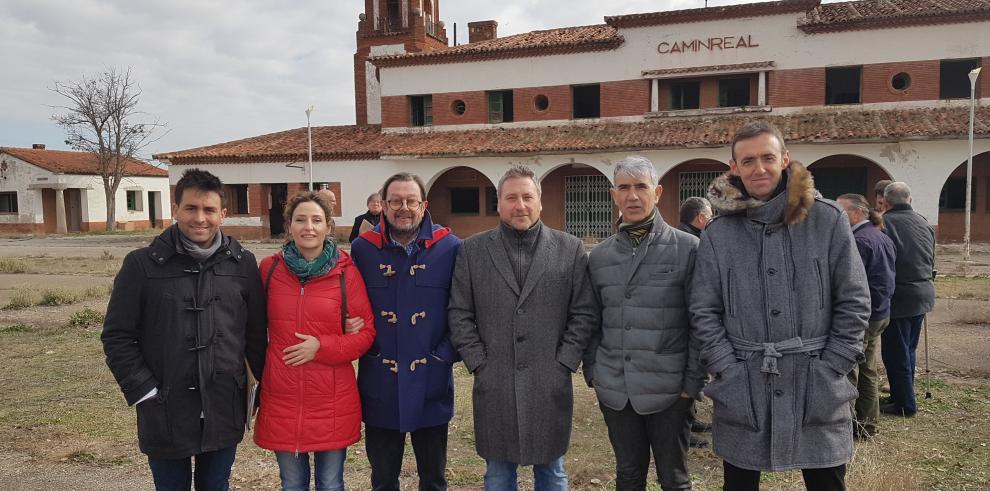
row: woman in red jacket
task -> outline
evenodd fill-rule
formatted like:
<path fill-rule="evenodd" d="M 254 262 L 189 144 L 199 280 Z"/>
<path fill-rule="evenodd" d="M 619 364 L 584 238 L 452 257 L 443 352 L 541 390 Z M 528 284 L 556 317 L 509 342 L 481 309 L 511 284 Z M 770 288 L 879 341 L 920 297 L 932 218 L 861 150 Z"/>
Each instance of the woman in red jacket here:
<path fill-rule="evenodd" d="M 296 195 L 287 203 L 285 213 L 290 239 L 280 252 L 263 260 L 260 267 L 268 296 L 269 343 L 261 387 L 261 405 L 257 420 L 254 438 L 259 447 L 276 451 L 283 490 L 308 490 L 310 478 L 310 452 L 314 453 L 316 489 L 321 490 L 343 490 L 343 468 L 347 447 L 361 439 L 361 406 L 352 362 L 368 351 L 375 337 L 374 323 L 363 280 L 347 253 L 339 250 L 330 236 L 332 226 L 330 206 L 317 193 L 306 192 Z M 363 326 L 354 332 L 344 332 L 344 316 L 362 318 Z"/>

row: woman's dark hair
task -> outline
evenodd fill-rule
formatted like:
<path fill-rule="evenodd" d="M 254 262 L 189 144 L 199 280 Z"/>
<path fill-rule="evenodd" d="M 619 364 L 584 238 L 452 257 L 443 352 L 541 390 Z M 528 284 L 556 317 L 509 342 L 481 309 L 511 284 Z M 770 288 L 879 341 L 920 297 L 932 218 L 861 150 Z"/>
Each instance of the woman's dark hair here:
<path fill-rule="evenodd" d="M 858 209 L 868 216 L 869 221 L 879 230 L 884 230 L 883 216 L 872 208 L 867 200 L 864 196 L 859 194 L 850 193 L 839 196 L 838 199 L 845 200 L 849 202 L 851 206 Z"/>
<path fill-rule="evenodd" d="M 175 187 L 175 205 L 180 204 L 183 196 L 183 192 L 187 189 L 195 189 L 204 192 L 215 192 L 220 196 L 222 205 L 225 206 L 225 202 L 223 190 L 223 185 L 219 178 L 209 172 L 201 170 L 197 168 L 193 168 L 185 171 Z"/>
<path fill-rule="evenodd" d="M 300 204 L 308 202 L 314 202 L 323 210 L 325 218 L 329 226 L 329 236 L 333 241 L 335 228 L 335 223 L 332 217 L 332 211 L 329 202 L 318 192 L 306 191 L 302 191 L 293 196 L 286 204 L 283 214 L 283 217 L 286 224 L 290 224 L 295 210 Z M 286 241 L 291 240 L 291 236 L 286 233 Z"/>

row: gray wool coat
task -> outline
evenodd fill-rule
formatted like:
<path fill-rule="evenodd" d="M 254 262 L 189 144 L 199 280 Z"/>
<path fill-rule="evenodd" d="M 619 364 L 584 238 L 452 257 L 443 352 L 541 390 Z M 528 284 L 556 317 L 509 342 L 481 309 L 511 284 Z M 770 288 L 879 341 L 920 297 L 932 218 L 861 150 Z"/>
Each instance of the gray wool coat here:
<path fill-rule="evenodd" d="M 691 298 L 692 322 L 703 345 L 701 358 L 714 378 L 704 390 L 713 401 L 713 446 L 717 455 L 738 468 L 773 471 L 800 468 L 824 468 L 848 463 L 854 453 L 850 404 L 858 392 L 845 375 L 862 359 L 863 335 L 872 310 L 865 272 L 844 212 L 832 202 L 818 198 L 809 173 L 793 160 L 787 171 L 787 190 L 764 203 L 742 193 L 738 178 L 720 177 L 713 183 L 709 196 L 720 216 L 708 226 L 700 241 Z"/>
<path fill-rule="evenodd" d="M 626 232 L 617 233 L 596 246 L 589 256 L 589 269 L 593 287 L 602 309 L 601 327 L 594 335 L 585 356 L 584 376 L 594 387 L 601 405 L 620 412 L 630 403 L 638 414 L 652 414 L 665 410 L 679 399 L 682 391 L 696 398 L 704 384 L 704 372 L 699 363 L 699 342 L 691 333 L 687 305 L 698 242 L 696 237 L 670 226 L 657 214 L 651 231 L 635 249 Z"/>
<path fill-rule="evenodd" d="M 469 370 L 474 374 L 473 399 L 476 448 L 479 455 L 487 460 L 506 461 L 524 465 L 549 463 L 565 454 L 569 444 L 573 407 L 572 374 L 577 370 L 597 317 L 596 306 L 587 276 L 587 257 L 580 239 L 544 226 L 537 241 L 533 260 L 523 285 L 517 283 L 497 228 L 466 239 L 457 255 L 448 311 L 451 340 Z"/>

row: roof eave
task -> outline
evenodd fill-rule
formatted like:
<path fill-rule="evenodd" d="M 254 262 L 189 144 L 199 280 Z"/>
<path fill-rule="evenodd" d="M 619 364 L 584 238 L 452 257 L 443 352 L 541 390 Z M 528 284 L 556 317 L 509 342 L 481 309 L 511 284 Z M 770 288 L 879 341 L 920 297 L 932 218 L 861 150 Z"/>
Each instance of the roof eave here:
<path fill-rule="evenodd" d="M 613 39 L 591 41 L 578 44 L 556 46 L 494 49 L 490 51 L 458 53 L 444 52 L 433 52 L 420 55 L 391 58 L 372 58 L 368 60 L 380 68 L 391 68 L 423 65 L 465 63 L 503 59 L 521 58 L 570 54 L 614 50 L 623 44 L 625 40 L 622 36 L 617 36 Z"/>

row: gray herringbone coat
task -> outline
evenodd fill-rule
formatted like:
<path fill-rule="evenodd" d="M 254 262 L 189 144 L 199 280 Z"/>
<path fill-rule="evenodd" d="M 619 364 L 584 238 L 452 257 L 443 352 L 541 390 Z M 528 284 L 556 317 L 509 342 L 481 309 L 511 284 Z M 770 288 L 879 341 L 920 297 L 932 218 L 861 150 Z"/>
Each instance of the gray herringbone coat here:
<path fill-rule="evenodd" d="M 498 229 L 478 234 L 466 240 L 458 252 L 448 309 L 451 340 L 474 377 L 473 397 L 475 440 L 478 454 L 487 460 L 506 461 L 524 465 L 549 463 L 566 453 L 569 443 L 573 409 L 572 372 L 577 370 L 597 317 L 593 295 L 587 276 L 587 256 L 579 239 L 544 226 L 535 247 L 535 255 L 523 286 L 517 284 Z"/>
<path fill-rule="evenodd" d="M 863 336 L 872 310 L 865 272 L 844 212 L 832 202 L 816 198 L 810 174 L 794 161 L 787 171 L 787 191 L 763 203 L 742 194 L 740 181 L 723 176 L 715 181 L 709 196 L 721 215 L 707 227 L 699 246 L 691 297 L 692 322 L 703 345 L 701 359 L 715 377 L 704 390 L 713 401 L 713 444 L 716 454 L 737 467 L 755 470 L 834 467 L 851 461 L 853 446 L 850 401 L 857 397 L 857 390 L 845 376 L 862 357 Z"/>

